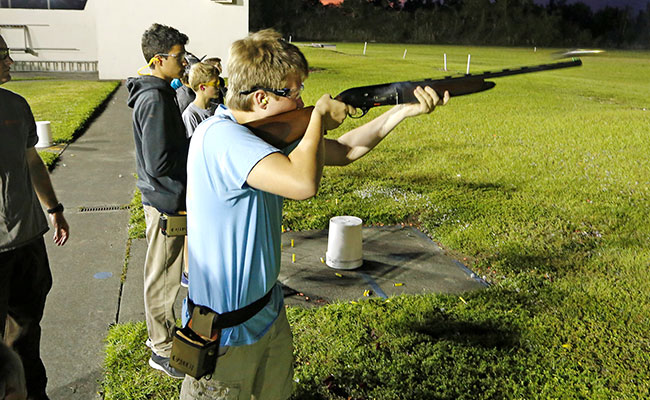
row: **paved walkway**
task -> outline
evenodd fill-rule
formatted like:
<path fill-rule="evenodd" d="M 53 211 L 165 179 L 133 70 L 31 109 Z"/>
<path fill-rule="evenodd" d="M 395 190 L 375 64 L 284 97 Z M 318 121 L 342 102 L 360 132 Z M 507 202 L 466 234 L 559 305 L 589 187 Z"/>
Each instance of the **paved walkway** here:
<path fill-rule="evenodd" d="M 66 215 L 71 227 L 71 238 L 64 247 L 58 248 L 51 243 L 49 231 L 47 241 L 54 282 L 46 307 L 43 323 L 42 355 L 49 375 L 49 393 L 52 400 L 80 400 L 99 399 L 104 343 L 108 328 L 116 322 L 143 321 L 142 268 L 146 246 L 144 240 L 132 241 L 129 259 L 125 258 L 128 240 L 128 210 L 119 209 L 130 202 L 135 186 L 134 150 L 131 126 L 131 111 L 126 105 L 126 89 L 122 85 L 112 97 L 107 107 L 78 140 L 66 148 L 52 175 L 52 179 L 59 198 L 66 207 Z M 286 285 L 287 304 L 311 306 L 325 304 L 332 301 L 360 299 L 368 289 L 373 296 L 387 296 L 403 293 L 442 292 L 461 292 L 482 288 L 483 284 L 470 277 L 469 271 L 447 256 L 437 245 L 413 228 L 389 227 L 364 230 L 364 266 L 356 271 L 335 271 L 320 262 L 327 247 L 327 233 L 322 231 L 286 233 L 283 240 L 283 266 L 280 281 Z M 120 279 L 124 266 L 128 271 L 124 283 Z"/>
<path fill-rule="evenodd" d="M 104 111 L 78 140 L 67 147 L 52 174 L 53 184 L 60 200 L 66 207 L 65 215 L 71 227 L 71 238 L 64 247 L 54 246 L 47 232 L 46 237 L 54 284 L 47 301 L 42 328 L 42 355 L 49 377 L 48 391 L 52 400 L 85 400 L 98 398 L 99 382 L 102 378 L 103 341 L 110 325 L 115 323 L 121 286 L 120 279 L 125 258 L 129 212 L 125 210 L 92 212 L 81 211 L 81 207 L 100 207 L 125 205 L 131 201 L 135 185 L 134 149 L 129 111 L 125 104 L 127 91 L 122 85 L 114 95 Z"/>

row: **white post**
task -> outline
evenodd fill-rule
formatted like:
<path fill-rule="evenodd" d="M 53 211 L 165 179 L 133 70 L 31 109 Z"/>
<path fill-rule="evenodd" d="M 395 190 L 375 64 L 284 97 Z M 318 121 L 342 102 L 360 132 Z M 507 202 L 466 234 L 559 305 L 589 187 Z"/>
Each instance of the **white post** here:
<path fill-rule="evenodd" d="M 471 54 L 468 54 L 467 65 L 467 70 L 466 74 L 469 74 L 470 72 L 470 66 Z"/>
<path fill-rule="evenodd" d="M 534 48 L 534 52 L 536 52 L 536 45 Z"/>
<path fill-rule="evenodd" d="M 405 59 L 407 53 L 407 49 L 406 48 L 403 55 L 403 59 Z"/>
<path fill-rule="evenodd" d="M 367 42 L 364 42 L 364 46 L 363 55 L 366 55 Z"/>
<path fill-rule="evenodd" d="M 290 34 L 289 39 L 289 43 L 293 42 L 292 41 L 292 37 Z"/>
<path fill-rule="evenodd" d="M 447 56 L 445 52 L 444 55 L 444 71 L 447 71 Z"/>

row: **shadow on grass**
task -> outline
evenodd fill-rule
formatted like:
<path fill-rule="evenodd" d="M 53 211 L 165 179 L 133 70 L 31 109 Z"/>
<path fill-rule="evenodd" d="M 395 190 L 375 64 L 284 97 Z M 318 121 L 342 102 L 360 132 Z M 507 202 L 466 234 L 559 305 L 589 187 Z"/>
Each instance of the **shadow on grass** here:
<path fill-rule="evenodd" d="M 412 331 L 428 336 L 431 341 L 451 341 L 469 346 L 475 346 L 487 348 L 506 349 L 510 349 L 517 346 L 519 341 L 519 334 L 517 331 L 503 328 L 491 323 L 479 323 L 467 321 L 451 321 L 438 319 L 436 320 L 430 320 L 420 324 L 415 324 L 411 327 Z"/>
<path fill-rule="evenodd" d="M 517 352 L 520 335 L 517 331 L 487 324 L 464 321 L 445 321 L 441 319 L 433 319 L 406 327 L 397 349 L 380 336 L 373 342 L 365 346 L 365 352 L 354 348 L 351 353 L 363 354 L 366 359 L 349 359 L 337 360 L 338 367 L 327 366 L 324 373 L 311 382 L 300 382 L 293 394 L 292 399 L 330 400 L 335 399 L 404 399 L 415 400 L 477 398 L 507 398 L 507 389 L 502 387 L 499 382 L 504 379 L 516 382 L 524 379 L 522 368 L 515 368 L 516 362 L 512 355 Z M 462 386 L 450 382 L 463 382 Z"/>
<path fill-rule="evenodd" d="M 508 398 L 507 388 L 502 385 L 503 381 L 519 382 L 525 379 L 526 368 L 521 368 L 520 359 L 527 351 L 521 344 L 520 329 L 502 318 L 486 316 L 470 312 L 472 306 L 454 308 L 449 302 L 455 302 L 456 296 L 399 296 L 388 303 L 374 302 L 356 307 L 347 307 L 346 315 L 332 314 L 330 321 L 336 321 L 339 327 L 330 331 L 327 327 L 301 328 L 313 324 L 307 314 L 305 321 L 296 321 L 297 364 L 295 377 L 299 380 L 292 399 L 409 399 Z M 325 341 L 326 353 L 319 354 L 319 346 L 309 344 L 318 338 Z M 519 297 L 518 293 L 511 293 L 511 297 Z M 453 309 L 446 312 L 445 305 Z"/>
<path fill-rule="evenodd" d="M 379 183 L 383 181 L 389 186 L 401 187 L 405 190 L 412 190 L 413 187 L 422 187 L 428 190 L 435 190 L 438 188 L 456 188 L 463 191 L 498 192 L 509 195 L 517 191 L 516 185 L 506 185 L 502 183 L 490 181 L 469 181 L 450 178 L 449 174 L 433 173 L 422 174 L 420 173 L 404 173 L 398 169 L 390 168 L 386 170 L 396 172 L 402 180 L 396 183 L 395 178 L 387 177 L 385 169 L 376 166 L 372 168 L 355 169 L 351 168 L 345 169 L 344 175 L 339 176 L 333 175 L 329 178 L 336 179 L 342 179 L 353 182 L 360 182 L 371 181 Z M 359 185 L 351 185 L 343 184 L 343 188 L 347 186 L 348 190 L 352 190 Z"/>

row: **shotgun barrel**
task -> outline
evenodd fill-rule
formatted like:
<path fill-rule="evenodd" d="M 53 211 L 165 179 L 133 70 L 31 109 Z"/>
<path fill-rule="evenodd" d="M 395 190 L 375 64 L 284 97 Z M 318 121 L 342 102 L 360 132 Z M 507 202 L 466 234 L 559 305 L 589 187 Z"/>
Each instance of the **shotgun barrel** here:
<path fill-rule="evenodd" d="M 454 77 L 450 76 L 440 79 L 427 79 L 415 81 L 406 81 L 350 88 L 339 94 L 336 99 L 362 110 L 364 116 L 371 107 L 412 103 L 418 101 L 413 93 L 416 87 L 423 87 L 428 86 L 435 90 L 439 96 L 443 96 L 445 91 L 448 91 L 451 97 L 470 94 L 488 90 L 494 87 L 496 83 L 484 80 L 494 78 L 578 66 L 582 65 L 581 59 L 575 59 L 571 61 L 520 67 L 513 69 L 504 69 L 500 71 L 492 72 L 488 71 L 480 74 L 468 74 Z"/>

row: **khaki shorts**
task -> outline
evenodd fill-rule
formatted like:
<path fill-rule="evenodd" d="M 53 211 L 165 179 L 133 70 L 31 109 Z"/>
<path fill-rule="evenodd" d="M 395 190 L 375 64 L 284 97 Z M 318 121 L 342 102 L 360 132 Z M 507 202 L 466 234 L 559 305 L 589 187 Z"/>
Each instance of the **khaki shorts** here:
<path fill-rule="evenodd" d="M 250 345 L 234 347 L 228 347 L 225 353 L 218 358 L 217 365 L 210 379 L 203 378 L 199 380 L 186 376 L 181 387 L 180 400 L 265 400 L 280 400 L 290 398 L 293 386 L 293 346 L 291 333 L 285 310 L 283 309 L 267 333 L 257 342 Z"/>

